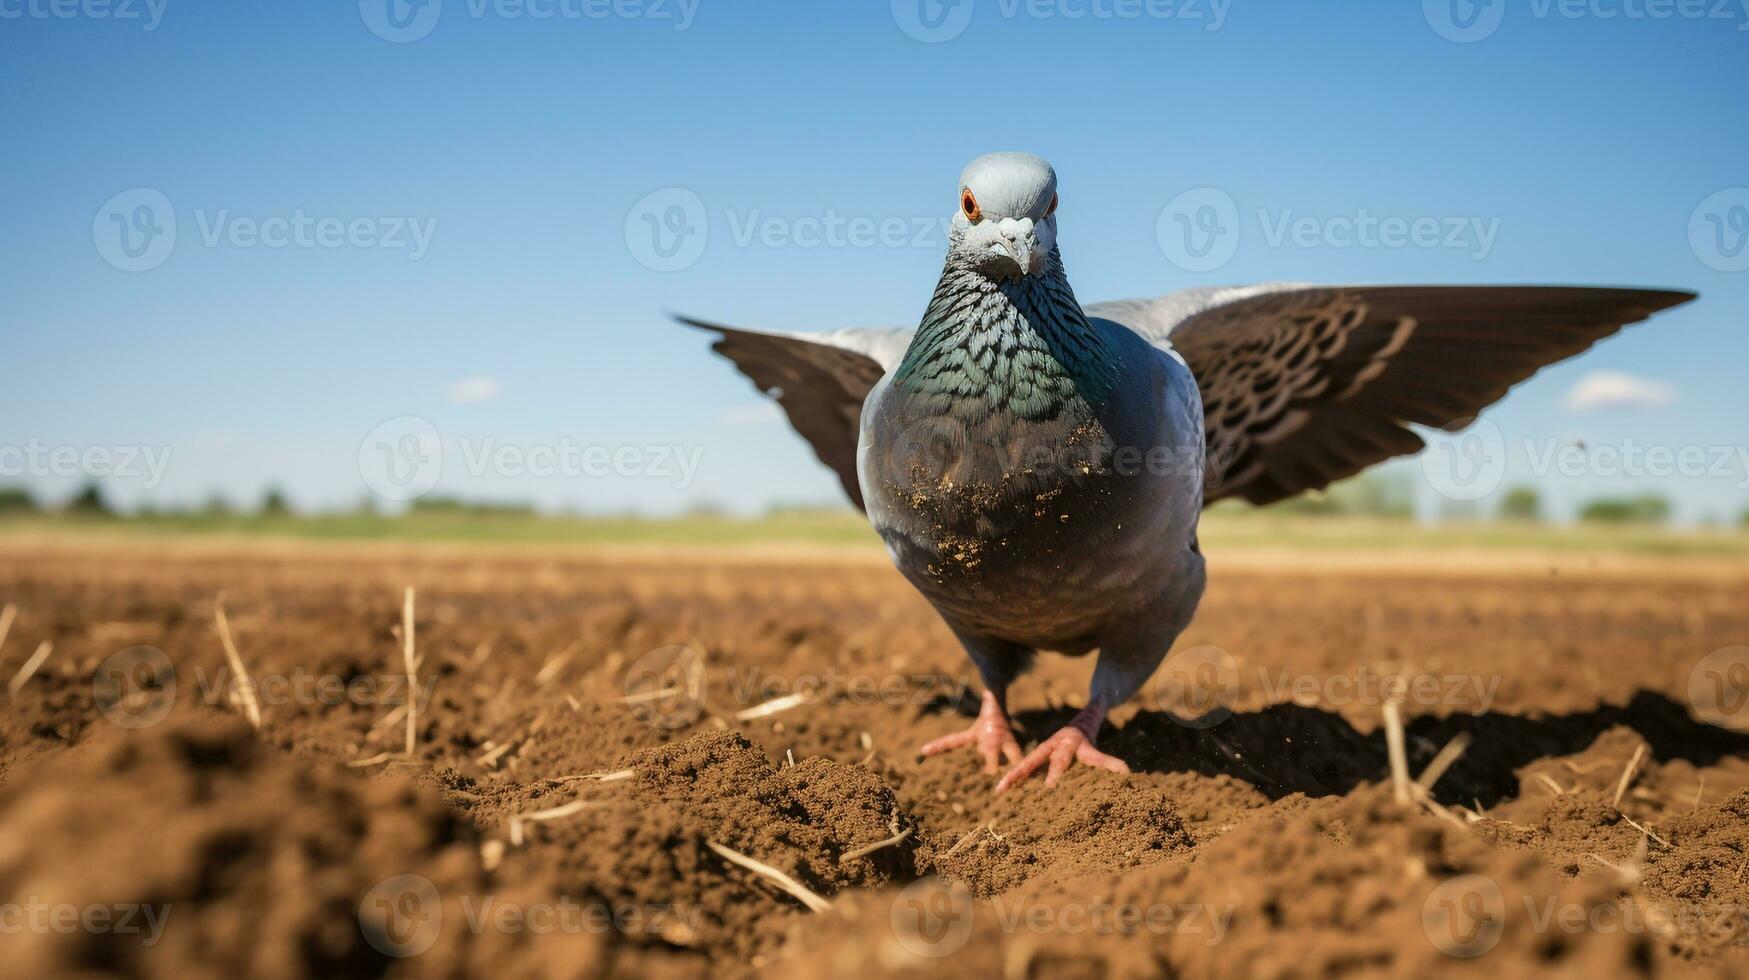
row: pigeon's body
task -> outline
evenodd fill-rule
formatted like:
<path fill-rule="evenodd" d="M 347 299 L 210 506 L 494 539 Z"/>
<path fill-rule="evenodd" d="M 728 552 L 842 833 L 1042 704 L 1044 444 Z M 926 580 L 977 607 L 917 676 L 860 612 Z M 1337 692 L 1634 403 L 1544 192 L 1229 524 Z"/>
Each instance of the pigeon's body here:
<path fill-rule="evenodd" d="M 896 565 L 962 637 L 970 638 L 986 678 L 1016 674 L 1034 648 L 1076 654 L 1114 646 L 1164 620 L 1186 622 L 1201 592 L 1201 557 L 1194 548 L 1203 477 L 1202 418 L 1196 384 L 1181 361 L 1117 323 L 1085 317 L 1059 268 L 999 285 L 973 275 L 945 274 L 923 322 L 899 366 L 871 391 L 863 409 L 858 458 L 862 498 Z M 1111 704 L 1123 700 L 1154 670 L 1164 646 L 1112 677 Z"/>
<path fill-rule="evenodd" d="M 942 276 L 918 328 L 804 335 L 749 331 L 687 321 L 722 334 L 714 347 L 772 396 L 874 524 L 900 570 L 938 610 L 978 667 L 987 687 L 976 724 L 923 746 L 924 754 L 975 744 L 992 773 L 1004 757 L 1017 765 L 996 785 L 999 793 L 1047 763 L 1052 785 L 1072 760 L 1124 772 L 1124 763 L 1093 748 L 1107 710 L 1135 694 L 1191 619 L 1206 580 L 1195 526 L 1204 503 L 1233 495 L 1261 505 L 1320 488 L 1382 460 L 1423 448 L 1411 426 L 1460 427 L 1530 374 L 1693 294 L 1663 290 L 1520 286 L 1266 286 L 1191 289 L 1157 299 L 1079 306 L 1056 250 L 1056 179 L 1048 164 L 1027 154 L 991 154 L 966 167 Z M 1087 707 L 1024 758 L 1006 720 L 1006 689 L 1039 649 L 1075 654 L 1099 649 Z"/>

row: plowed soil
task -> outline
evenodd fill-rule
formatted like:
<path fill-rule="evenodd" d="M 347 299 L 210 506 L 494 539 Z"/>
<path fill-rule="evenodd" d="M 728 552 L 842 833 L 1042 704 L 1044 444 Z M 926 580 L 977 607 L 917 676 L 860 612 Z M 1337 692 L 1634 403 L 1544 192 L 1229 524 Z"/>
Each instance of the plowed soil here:
<path fill-rule="evenodd" d="M 47 641 L 46 659 L 18 682 L 0 722 L 0 941 L 9 975 L 301 976 L 893 975 L 981 977 L 1573 975 L 1749 976 L 1749 646 L 1749 570 L 1511 568 L 1495 573 L 1423 567 L 1240 567 L 1212 554 L 1209 596 L 1173 659 L 1101 735 L 1132 775 L 1074 768 L 1055 791 L 1035 780 L 1000 798 L 972 754 L 917 758 L 920 743 L 968 724 L 979 694 L 973 672 L 943 624 L 877 556 L 496 553 L 423 549 L 29 546 L 0 550 L 0 602 L 18 610 L 0 652 L 0 678 L 12 679 Z M 1046 655 L 1010 697 L 1024 743 L 1046 737 L 1079 707 L 1092 661 Z M 262 720 L 254 729 L 214 619 L 219 593 Z M 1401 712 L 1405 771 L 1432 785 L 1425 794 L 1392 782 L 1387 702 Z M 401 631 L 406 587 L 414 587 L 415 682 L 407 686 Z"/>

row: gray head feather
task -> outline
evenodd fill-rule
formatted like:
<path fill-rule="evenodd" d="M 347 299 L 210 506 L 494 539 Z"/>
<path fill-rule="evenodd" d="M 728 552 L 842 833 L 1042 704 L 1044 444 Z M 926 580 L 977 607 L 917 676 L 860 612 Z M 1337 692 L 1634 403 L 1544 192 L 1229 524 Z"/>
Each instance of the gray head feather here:
<path fill-rule="evenodd" d="M 1048 162 L 1035 155 L 1019 152 L 998 152 L 976 158 L 960 174 L 959 205 L 950 228 L 949 261 L 999 282 L 1041 273 L 1056 265 L 1056 175 Z"/>

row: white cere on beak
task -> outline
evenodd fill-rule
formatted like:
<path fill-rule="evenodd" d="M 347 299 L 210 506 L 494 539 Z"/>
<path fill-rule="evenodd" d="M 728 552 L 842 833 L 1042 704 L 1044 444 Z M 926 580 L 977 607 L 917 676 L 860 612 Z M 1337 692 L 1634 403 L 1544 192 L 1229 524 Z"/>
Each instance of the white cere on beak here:
<path fill-rule="evenodd" d="M 1023 275 L 1033 271 L 1037 243 L 1033 231 L 1033 221 L 1029 218 L 1002 218 L 997 225 L 997 230 L 1001 236 L 1001 240 L 996 247 L 1003 249 L 1019 268 Z"/>

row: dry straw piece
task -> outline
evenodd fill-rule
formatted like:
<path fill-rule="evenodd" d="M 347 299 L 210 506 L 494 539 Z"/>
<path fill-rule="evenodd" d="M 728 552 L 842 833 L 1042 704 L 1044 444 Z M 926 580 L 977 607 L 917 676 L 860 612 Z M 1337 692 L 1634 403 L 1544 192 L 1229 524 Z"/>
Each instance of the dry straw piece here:
<path fill-rule="evenodd" d="M 983 828 L 981 824 L 965 834 L 946 852 L 941 856 L 944 858 L 952 857 L 966 846 Z"/>
<path fill-rule="evenodd" d="M 237 690 L 247 718 L 255 729 L 260 729 L 262 722 L 260 708 L 255 696 L 255 686 L 242 661 L 232 638 L 224 608 L 224 596 L 221 591 L 214 599 L 215 621 L 228 662 L 237 679 Z"/>
<path fill-rule="evenodd" d="M 841 864 L 846 863 L 854 859 L 862 857 L 879 850 L 898 845 L 910 837 L 913 832 L 913 828 L 909 828 L 889 838 L 860 847 L 843 854 L 840 859 Z"/>
<path fill-rule="evenodd" d="M 8 694 L 15 697 L 51 654 L 53 647 L 52 642 L 44 640 L 38 647 L 32 655 L 9 682 L 8 687 Z"/>
<path fill-rule="evenodd" d="M 575 651 L 568 648 L 547 661 L 535 676 L 534 681 L 537 686 L 544 686 L 556 677 L 573 658 Z"/>
<path fill-rule="evenodd" d="M 1618 815 L 1628 824 L 1641 831 L 1644 837 L 1648 837 L 1666 848 L 1672 847 L 1669 842 L 1645 826 L 1635 821 L 1625 814 L 1618 811 Z"/>
<path fill-rule="evenodd" d="M 1422 793 L 1430 792 L 1432 788 L 1444 774 L 1466 750 L 1472 739 L 1467 733 L 1458 733 L 1440 751 L 1416 780 L 1417 786 Z"/>
<path fill-rule="evenodd" d="M 1634 752 L 1622 773 L 1612 800 L 1612 806 L 1619 809 L 1621 799 L 1628 787 L 1645 752 L 1645 747 L 1642 743 L 1636 747 Z"/>
<path fill-rule="evenodd" d="M 602 783 L 622 780 L 631 778 L 636 771 L 628 768 L 623 770 L 598 772 L 557 777 L 551 777 L 552 781 L 559 782 L 566 782 L 584 780 L 594 780 Z"/>
<path fill-rule="evenodd" d="M 709 848 L 724 859 L 769 879 L 781 889 L 796 898 L 814 912 L 823 912 L 831 909 L 831 902 L 810 890 L 782 871 L 707 839 Z"/>
<path fill-rule="evenodd" d="M 601 805 L 600 801 L 587 800 L 579 798 L 568 803 L 552 808 L 513 815 L 509 821 L 510 842 L 512 846 L 521 846 L 524 842 L 524 823 L 543 822 L 561 819 L 590 808 Z"/>
<path fill-rule="evenodd" d="M 385 751 L 368 758 L 351 760 L 345 764 L 349 767 L 363 768 L 381 764 L 390 761 L 393 756 L 391 752 Z"/>
<path fill-rule="evenodd" d="M 407 679 L 407 688 L 405 742 L 405 754 L 411 758 L 415 753 L 417 716 L 416 691 L 416 669 L 414 623 L 415 594 L 413 586 L 407 586 L 404 594 L 402 631 L 403 647 L 403 661 Z"/>
<path fill-rule="evenodd" d="M 1395 702 L 1386 702 L 1383 706 L 1386 739 L 1394 793 L 1397 803 L 1407 806 L 1411 801 L 1406 759 L 1403 727 L 1399 708 Z"/>
<path fill-rule="evenodd" d="M 737 712 L 735 716 L 738 721 L 754 720 L 794 708 L 807 702 L 810 696 L 802 691 L 771 700 Z"/>
<path fill-rule="evenodd" d="M 0 612 L 0 648 L 3 648 L 10 629 L 17 615 L 17 607 L 9 602 Z"/>

